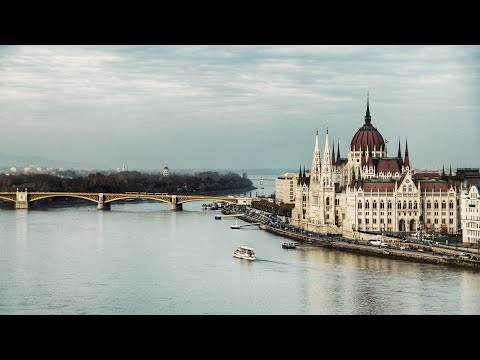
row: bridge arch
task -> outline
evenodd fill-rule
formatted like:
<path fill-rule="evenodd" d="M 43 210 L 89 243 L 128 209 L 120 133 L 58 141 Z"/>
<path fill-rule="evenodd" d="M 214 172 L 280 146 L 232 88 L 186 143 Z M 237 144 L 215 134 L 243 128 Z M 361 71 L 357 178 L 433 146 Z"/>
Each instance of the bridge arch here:
<path fill-rule="evenodd" d="M 16 200 L 14 196 L 8 196 L 0 195 L 0 200 L 8 201 L 12 202 L 16 202 Z"/>
<path fill-rule="evenodd" d="M 201 197 L 187 198 L 180 196 L 177 195 L 177 200 L 178 198 L 177 204 L 198 201 L 219 201 L 226 202 L 232 204 L 237 204 L 237 202 L 236 198 L 232 198 L 214 197 L 216 196 L 208 197 L 209 196 Z"/>
<path fill-rule="evenodd" d="M 104 203 L 109 203 L 120 200 L 133 199 L 145 199 L 154 200 L 160 202 L 166 203 L 170 203 L 172 202 L 168 199 L 163 199 L 146 196 L 134 196 L 136 197 L 130 196 L 124 196 L 126 197 L 119 196 L 121 197 L 108 198 L 108 196 L 106 200 L 104 200 Z"/>
<path fill-rule="evenodd" d="M 94 195 L 81 195 L 71 194 L 65 193 L 67 194 L 54 194 L 36 195 L 30 194 L 29 199 L 28 201 L 31 202 L 48 198 L 61 197 L 68 197 L 79 198 L 93 202 L 97 203 L 98 204 L 99 203 L 98 196 Z"/>

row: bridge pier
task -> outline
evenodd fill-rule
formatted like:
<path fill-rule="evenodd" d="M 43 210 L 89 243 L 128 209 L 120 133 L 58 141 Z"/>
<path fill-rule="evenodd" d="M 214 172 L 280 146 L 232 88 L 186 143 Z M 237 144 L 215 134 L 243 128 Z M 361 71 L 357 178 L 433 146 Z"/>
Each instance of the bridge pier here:
<path fill-rule="evenodd" d="M 99 193 L 99 200 L 97 208 L 99 210 L 110 210 L 111 208 L 111 204 L 109 203 L 105 203 L 104 200 L 104 195 L 103 193 Z"/>
<path fill-rule="evenodd" d="M 182 211 L 183 209 L 182 203 L 178 204 L 172 203 L 171 206 L 171 210 L 176 211 Z"/>
<path fill-rule="evenodd" d="M 97 209 L 100 210 L 111 210 L 111 204 L 109 203 L 98 203 Z"/>
<path fill-rule="evenodd" d="M 182 203 L 178 203 L 178 199 L 177 199 L 176 195 L 172 195 L 171 202 L 171 210 L 176 211 L 182 211 L 183 209 Z"/>
<path fill-rule="evenodd" d="M 16 196 L 15 209 L 27 209 L 27 211 L 29 207 L 28 204 L 28 193 L 26 190 L 23 192 L 16 191 Z"/>

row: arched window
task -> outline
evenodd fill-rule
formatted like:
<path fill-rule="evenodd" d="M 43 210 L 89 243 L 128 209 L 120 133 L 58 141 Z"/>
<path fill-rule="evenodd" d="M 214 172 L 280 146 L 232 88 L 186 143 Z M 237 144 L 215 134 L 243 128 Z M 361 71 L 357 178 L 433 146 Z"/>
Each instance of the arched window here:
<path fill-rule="evenodd" d="M 434 208 L 437 209 L 438 209 L 438 202 L 439 201 L 435 200 Z"/>
<path fill-rule="evenodd" d="M 383 209 L 384 209 L 384 203 L 382 199 L 380 203 L 380 208 Z"/>
<path fill-rule="evenodd" d="M 403 186 L 403 192 L 406 192 L 407 191 L 407 187 L 405 186 Z"/>
<path fill-rule="evenodd" d="M 388 200 L 388 204 L 387 205 L 388 209 L 391 209 L 392 208 L 392 204 L 390 200 Z"/>
<path fill-rule="evenodd" d="M 330 201 L 328 196 L 326 199 L 326 205 L 329 206 L 330 205 Z"/>
<path fill-rule="evenodd" d="M 365 208 L 368 209 L 369 209 L 369 201 L 367 200 L 365 204 Z"/>
<path fill-rule="evenodd" d="M 361 209 L 362 207 L 362 203 L 360 200 L 358 203 L 358 208 Z"/>
<path fill-rule="evenodd" d="M 410 185 L 408 188 L 409 193 L 410 192 L 412 192 L 412 188 Z"/>
<path fill-rule="evenodd" d="M 407 209 L 407 203 L 405 200 L 403 203 L 403 209 Z"/>
<path fill-rule="evenodd" d="M 408 204 L 408 209 L 412 209 L 412 203 L 410 200 Z"/>
<path fill-rule="evenodd" d="M 377 202 L 374 200 L 372 204 L 372 207 L 373 209 L 377 209 Z"/>
<path fill-rule="evenodd" d="M 427 208 L 430 209 L 431 207 L 431 203 L 429 199 L 427 202 Z"/>
<path fill-rule="evenodd" d="M 413 207 L 415 209 L 417 209 L 417 201 L 415 201 Z"/>
<path fill-rule="evenodd" d="M 450 201 L 449 208 L 452 209 L 453 209 L 453 205 L 454 207 L 453 202 L 454 201 Z"/>
<path fill-rule="evenodd" d="M 398 201 L 397 208 L 400 209 L 401 209 L 401 203 L 402 202 Z"/>
<path fill-rule="evenodd" d="M 442 202 L 442 209 L 446 209 L 446 203 L 444 199 Z"/>

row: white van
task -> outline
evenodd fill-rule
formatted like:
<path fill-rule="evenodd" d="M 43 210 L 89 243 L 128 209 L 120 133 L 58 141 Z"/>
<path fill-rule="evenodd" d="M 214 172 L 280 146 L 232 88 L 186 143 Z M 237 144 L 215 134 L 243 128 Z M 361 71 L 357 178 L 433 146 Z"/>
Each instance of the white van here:
<path fill-rule="evenodd" d="M 379 239 L 375 240 L 370 240 L 369 239 L 368 244 L 372 245 L 379 246 L 382 244 L 382 241 Z"/>

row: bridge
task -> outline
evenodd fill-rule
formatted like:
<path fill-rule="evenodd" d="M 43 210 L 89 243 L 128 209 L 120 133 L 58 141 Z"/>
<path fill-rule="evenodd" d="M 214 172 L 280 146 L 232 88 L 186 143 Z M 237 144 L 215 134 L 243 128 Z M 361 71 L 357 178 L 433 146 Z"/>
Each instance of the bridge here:
<path fill-rule="evenodd" d="M 212 200 L 213 201 L 220 201 L 233 204 L 251 205 L 252 198 L 239 198 L 228 196 L 212 196 L 190 195 L 176 195 L 164 193 L 133 192 L 119 193 L 98 193 L 76 192 L 30 192 L 26 191 L 8 192 L 0 192 L 0 201 L 15 202 L 15 209 L 29 209 L 29 203 L 43 199 L 59 197 L 70 197 L 82 199 L 97 203 L 97 209 L 102 210 L 110 210 L 112 202 L 121 200 L 134 199 L 147 199 L 171 204 L 171 210 L 181 211 L 183 209 L 182 204 L 187 202 Z"/>

